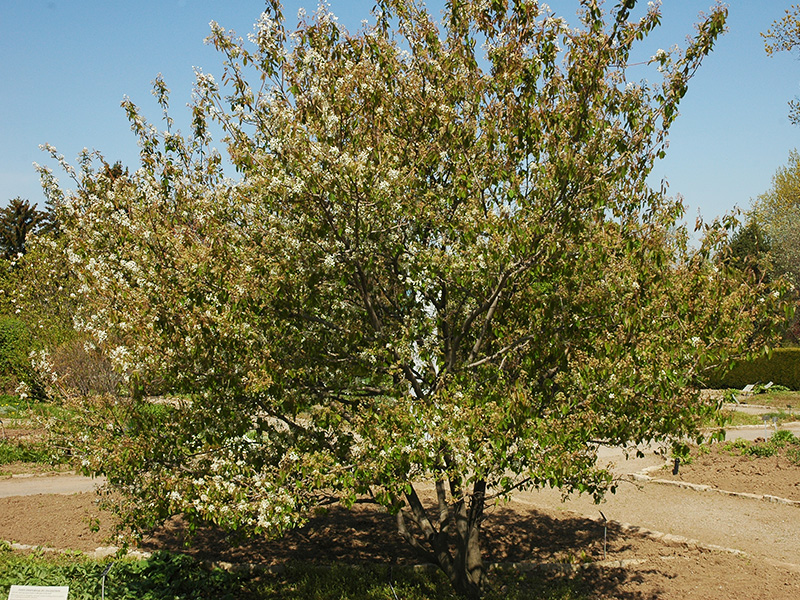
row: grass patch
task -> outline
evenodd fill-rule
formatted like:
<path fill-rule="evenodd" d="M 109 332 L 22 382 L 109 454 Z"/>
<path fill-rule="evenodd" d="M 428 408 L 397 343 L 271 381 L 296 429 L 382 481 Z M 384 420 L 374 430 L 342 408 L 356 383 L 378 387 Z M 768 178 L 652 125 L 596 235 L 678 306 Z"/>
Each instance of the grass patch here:
<path fill-rule="evenodd" d="M 787 412 L 786 410 L 778 409 L 776 411 L 755 415 L 733 410 L 723 410 L 722 415 L 725 420 L 725 426 L 763 425 L 766 417 L 768 425 L 772 426 L 773 422 L 772 419 L 775 418 L 778 425 L 799 420 L 798 416 L 792 412 Z M 707 423 L 707 426 L 716 426 L 715 421 L 711 420 Z"/>
<path fill-rule="evenodd" d="M 774 390 L 770 389 L 768 391 L 751 395 L 743 395 L 738 389 L 734 393 L 739 402 L 743 404 L 755 404 L 791 410 L 800 410 L 800 392 L 787 390 Z"/>
<path fill-rule="evenodd" d="M 756 425 L 761 423 L 761 420 L 759 416 L 736 411 L 724 410 L 722 414 L 725 421 L 725 426 L 735 426 Z M 714 425 L 714 422 L 708 422 L 708 426 Z"/>
<path fill-rule="evenodd" d="M 68 462 L 69 458 L 63 450 L 50 445 L 42 433 L 42 422 L 56 414 L 63 414 L 61 407 L 49 403 L 33 402 L 9 395 L 0 395 L 0 420 L 2 427 L 0 431 L 0 465 L 6 465 L 10 463 L 29 463 L 52 466 Z M 6 474 L 1 468 L 0 474 Z M 21 435 L 19 429 L 25 430 Z"/>
<path fill-rule="evenodd" d="M 16 462 L 20 462 L 53 465 L 61 464 L 67 461 L 67 457 L 53 449 L 43 442 L 30 442 L 15 440 L 6 440 L 0 439 L 0 465 Z"/>
<path fill-rule="evenodd" d="M 145 561 L 134 561 L 126 560 L 115 562 L 108 574 L 105 586 L 106 598 L 123 599 L 209 599 L 232 600 L 236 598 L 258 598 L 248 594 L 245 578 L 225 571 L 209 569 L 188 557 L 179 555 L 158 554 Z M 7 552 L 0 556 L 0 597 L 7 595 L 11 585 L 61 586 L 66 585 L 70 587 L 69 600 L 93 600 L 101 597 L 102 574 L 108 564 L 76 555 L 45 556 L 36 554 L 28 555 Z"/>
<path fill-rule="evenodd" d="M 11 419 L 21 418 L 27 415 L 30 407 L 29 403 L 15 396 L 3 394 L 0 394 L 0 419 L 10 418 Z"/>
<path fill-rule="evenodd" d="M 0 419 L 11 419 L 21 421 L 28 421 L 35 422 L 51 418 L 62 418 L 71 416 L 74 412 L 62 406 L 58 403 L 41 401 L 33 401 L 9 395 L 0 395 Z"/>
<path fill-rule="evenodd" d="M 279 574 L 265 573 L 235 573 L 208 567 L 187 556 L 163 552 L 154 554 L 150 559 L 137 561 L 123 559 L 115 562 L 106 577 L 105 594 L 108 599 L 168 600 L 218 600 L 392 600 L 397 597 L 406 600 L 457 600 L 456 596 L 441 572 L 384 566 L 358 567 L 340 565 L 331 567 L 292 565 Z M 70 600 L 93 600 L 101 597 L 101 576 L 109 561 L 97 561 L 78 555 L 45 556 L 38 554 L 24 554 L 0 550 L 0 598 L 7 595 L 11 585 L 68 585 Z M 592 596 L 592 583 L 579 575 L 574 577 L 552 577 L 540 572 L 524 573 L 510 569 L 491 571 L 485 597 L 489 600 L 509 599 L 584 600 Z"/>

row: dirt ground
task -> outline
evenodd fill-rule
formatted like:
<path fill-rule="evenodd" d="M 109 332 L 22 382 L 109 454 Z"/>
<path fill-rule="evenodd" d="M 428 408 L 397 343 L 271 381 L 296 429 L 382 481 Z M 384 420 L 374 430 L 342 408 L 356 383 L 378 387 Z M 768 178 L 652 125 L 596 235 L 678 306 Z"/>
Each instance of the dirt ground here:
<path fill-rule="evenodd" d="M 656 599 L 800 599 L 800 566 L 752 555 L 713 550 L 686 540 L 666 540 L 613 521 L 609 523 L 605 550 L 603 522 L 550 506 L 535 506 L 530 497 L 490 507 L 484 527 L 484 556 L 488 563 L 546 563 L 550 565 L 576 565 L 607 560 L 626 562 L 586 568 L 584 580 L 591 582 L 594 598 L 635 600 Z M 351 511 L 335 508 L 278 541 L 242 540 L 211 529 L 201 531 L 188 548 L 179 520 L 169 523 L 140 544 L 143 551 L 165 549 L 188 553 L 205 560 L 263 565 L 279 565 L 297 561 L 327 564 L 338 562 L 352 563 L 411 564 L 418 562 L 395 530 L 393 519 L 386 513 L 367 505 L 358 505 Z M 0 497 L 0 539 L 32 546 L 87 551 L 112 544 L 113 516 L 98 509 L 98 497 L 91 492 L 64 494 L 37 494 Z M 711 453 L 698 455 L 674 477 L 669 469 L 650 472 L 652 477 L 701 483 L 728 490 L 774 495 L 800 501 L 800 469 L 777 456 L 758 460 L 729 454 L 716 447 Z M 66 478 L 58 474 L 45 474 L 30 464 L 3 465 L 3 472 L 18 475 L 1 479 L 21 482 L 20 473 L 34 473 L 36 478 Z M 564 577 L 564 569 L 551 567 L 540 572 L 542 577 Z"/>
<path fill-rule="evenodd" d="M 794 464 L 787 458 L 785 449 L 775 456 L 759 458 L 740 454 L 717 443 L 709 446 L 707 451 L 699 452 L 695 449 L 688 464 L 680 464 L 677 474 L 669 467 L 649 473 L 653 478 L 676 480 L 707 485 L 721 490 L 774 496 L 800 502 L 800 466 Z"/>

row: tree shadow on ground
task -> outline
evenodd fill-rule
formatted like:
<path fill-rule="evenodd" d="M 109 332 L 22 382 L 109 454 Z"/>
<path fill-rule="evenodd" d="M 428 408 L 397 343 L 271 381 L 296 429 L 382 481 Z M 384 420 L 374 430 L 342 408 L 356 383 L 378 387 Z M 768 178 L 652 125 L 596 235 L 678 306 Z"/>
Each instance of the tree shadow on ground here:
<path fill-rule="evenodd" d="M 655 543 L 643 536 L 623 531 L 615 524 L 608 523 L 607 542 L 604 555 L 604 524 L 600 522 L 571 514 L 551 515 L 545 512 L 498 505 L 487 512 L 483 537 L 484 559 L 486 563 L 545 563 L 543 567 L 521 574 L 535 590 L 541 584 L 544 590 L 551 590 L 569 578 L 569 585 L 584 590 L 588 596 L 641 600 L 646 597 L 633 590 L 647 573 L 647 569 L 575 567 L 589 562 L 634 558 L 639 550 Z M 421 562 L 397 532 L 394 518 L 384 510 L 370 505 L 357 505 L 350 510 L 337 506 L 313 518 L 303 527 L 289 532 L 281 539 L 247 538 L 211 527 L 200 528 L 192 539 L 179 519 L 174 519 L 141 544 L 143 550 L 167 550 L 186 553 L 202 560 L 274 566 L 298 563 L 321 565 L 347 564 L 352 565 L 412 565 Z M 644 553 L 652 555 L 654 548 L 646 548 Z"/>

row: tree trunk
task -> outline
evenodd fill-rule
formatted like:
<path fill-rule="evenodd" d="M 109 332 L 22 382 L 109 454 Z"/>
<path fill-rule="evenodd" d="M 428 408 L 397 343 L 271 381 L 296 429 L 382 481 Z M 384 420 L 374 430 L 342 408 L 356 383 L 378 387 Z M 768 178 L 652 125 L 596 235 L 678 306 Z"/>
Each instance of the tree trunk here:
<path fill-rule="evenodd" d="M 457 485 L 451 482 L 451 493 L 456 499 L 451 504 L 447 502 L 443 481 L 437 481 L 438 518 L 435 522 L 431 520 L 413 487 L 405 494 L 409 509 L 397 512 L 398 531 L 411 545 L 419 556 L 426 561 L 437 565 L 444 572 L 459 595 L 472 600 L 482 597 L 485 572 L 481 554 L 480 533 L 484 513 L 486 484 L 482 479 L 473 484 L 472 494 L 462 498 Z M 406 526 L 406 517 L 417 526 L 418 531 L 416 536 Z"/>
<path fill-rule="evenodd" d="M 455 580 L 450 579 L 457 593 L 466 598 L 479 598 L 482 594 L 485 573 L 481 553 L 480 538 L 481 524 L 483 519 L 485 500 L 485 481 L 481 480 L 474 484 L 468 505 L 462 500 L 455 515 L 457 533 L 455 541 Z"/>

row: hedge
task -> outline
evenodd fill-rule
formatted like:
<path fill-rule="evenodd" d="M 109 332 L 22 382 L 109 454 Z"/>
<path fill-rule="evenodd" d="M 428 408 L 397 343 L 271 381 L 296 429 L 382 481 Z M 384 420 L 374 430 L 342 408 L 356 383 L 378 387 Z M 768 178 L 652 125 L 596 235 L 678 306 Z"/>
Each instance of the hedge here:
<path fill-rule="evenodd" d="M 785 386 L 793 390 L 800 390 L 800 348 L 780 348 L 773 350 L 771 357 L 761 356 L 751 362 L 737 362 L 731 371 L 721 377 L 712 377 L 708 382 L 708 388 L 733 388 L 740 389 L 749 384 L 774 382 L 773 383 Z"/>

